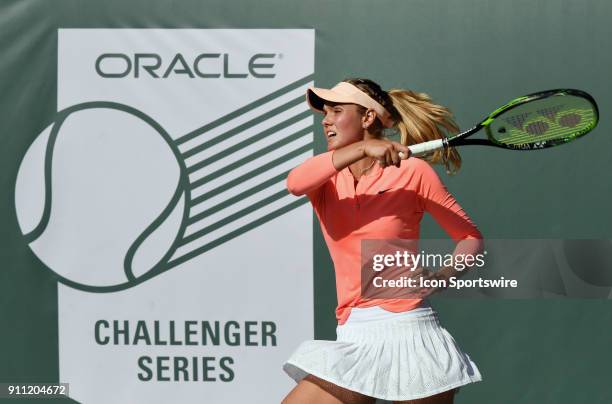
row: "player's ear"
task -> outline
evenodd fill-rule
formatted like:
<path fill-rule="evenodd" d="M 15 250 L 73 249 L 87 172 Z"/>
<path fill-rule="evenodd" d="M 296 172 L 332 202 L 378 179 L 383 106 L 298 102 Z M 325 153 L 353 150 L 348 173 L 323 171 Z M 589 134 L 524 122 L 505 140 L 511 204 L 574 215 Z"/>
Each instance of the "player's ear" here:
<path fill-rule="evenodd" d="M 370 127 L 375 121 L 377 116 L 375 111 L 371 109 L 367 109 L 365 113 L 363 114 L 362 119 L 362 125 L 364 129 L 366 129 Z"/>

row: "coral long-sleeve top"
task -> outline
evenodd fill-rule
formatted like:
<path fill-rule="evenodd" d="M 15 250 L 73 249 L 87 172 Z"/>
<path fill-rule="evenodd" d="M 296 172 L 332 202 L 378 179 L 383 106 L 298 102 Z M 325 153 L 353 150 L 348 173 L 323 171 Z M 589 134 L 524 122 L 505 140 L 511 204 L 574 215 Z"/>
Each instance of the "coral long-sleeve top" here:
<path fill-rule="evenodd" d="M 294 195 L 307 195 L 312 204 L 321 225 L 321 229 L 335 267 L 337 298 L 336 318 L 339 324 L 344 324 L 348 318 L 352 307 L 365 307 L 378 306 L 393 313 L 411 310 L 419 306 L 423 299 L 364 299 L 361 295 L 361 240 L 405 239 L 418 240 L 421 220 L 425 211 L 430 213 L 439 225 L 456 241 L 468 238 L 482 238 L 479 231 L 451 194 L 447 190 L 432 167 L 426 162 L 417 158 L 402 160 L 400 168 L 392 166 L 383 168 L 376 164 L 356 182 L 348 167 L 339 171 L 332 164 L 333 150 L 313 157 L 292 170 L 287 177 L 287 189 Z"/>

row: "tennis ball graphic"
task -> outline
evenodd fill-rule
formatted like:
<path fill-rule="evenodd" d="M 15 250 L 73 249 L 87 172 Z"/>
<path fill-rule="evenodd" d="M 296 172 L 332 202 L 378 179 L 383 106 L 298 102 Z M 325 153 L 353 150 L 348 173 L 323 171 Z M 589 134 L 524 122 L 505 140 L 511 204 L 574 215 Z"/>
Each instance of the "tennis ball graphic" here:
<path fill-rule="evenodd" d="M 159 273 L 181 235 L 181 228 L 186 208 L 185 171 L 172 140 L 159 124 L 138 110 L 121 104 L 106 102 L 90 102 L 76 105 L 58 113 L 54 122 L 39 135 L 26 152 L 19 169 L 16 185 L 15 201 L 18 221 L 22 232 L 35 255 L 65 283 L 77 288 L 93 291 L 106 291 L 123 289 Z"/>

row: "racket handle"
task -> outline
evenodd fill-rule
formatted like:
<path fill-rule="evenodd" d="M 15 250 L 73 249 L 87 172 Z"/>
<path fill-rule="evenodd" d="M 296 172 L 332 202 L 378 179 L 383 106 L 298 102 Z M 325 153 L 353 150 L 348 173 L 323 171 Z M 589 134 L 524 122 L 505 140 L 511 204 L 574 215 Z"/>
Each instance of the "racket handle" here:
<path fill-rule="evenodd" d="M 418 156 L 445 147 L 445 139 L 438 139 L 434 140 L 409 146 L 408 147 L 410 150 L 412 156 Z M 403 153 L 399 152 L 400 158 L 404 158 Z"/>

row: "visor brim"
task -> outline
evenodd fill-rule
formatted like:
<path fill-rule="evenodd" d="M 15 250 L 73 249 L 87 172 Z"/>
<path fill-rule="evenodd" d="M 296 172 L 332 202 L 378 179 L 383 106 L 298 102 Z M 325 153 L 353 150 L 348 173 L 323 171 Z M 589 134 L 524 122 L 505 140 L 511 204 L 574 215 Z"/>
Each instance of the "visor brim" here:
<path fill-rule="evenodd" d="M 356 102 L 351 97 L 341 94 L 329 89 L 311 87 L 307 91 L 306 97 L 309 105 L 312 109 L 318 112 L 323 112 L 323 107 L 325 102 L 342 103 L 348 103 L 352 104 Z"/>

